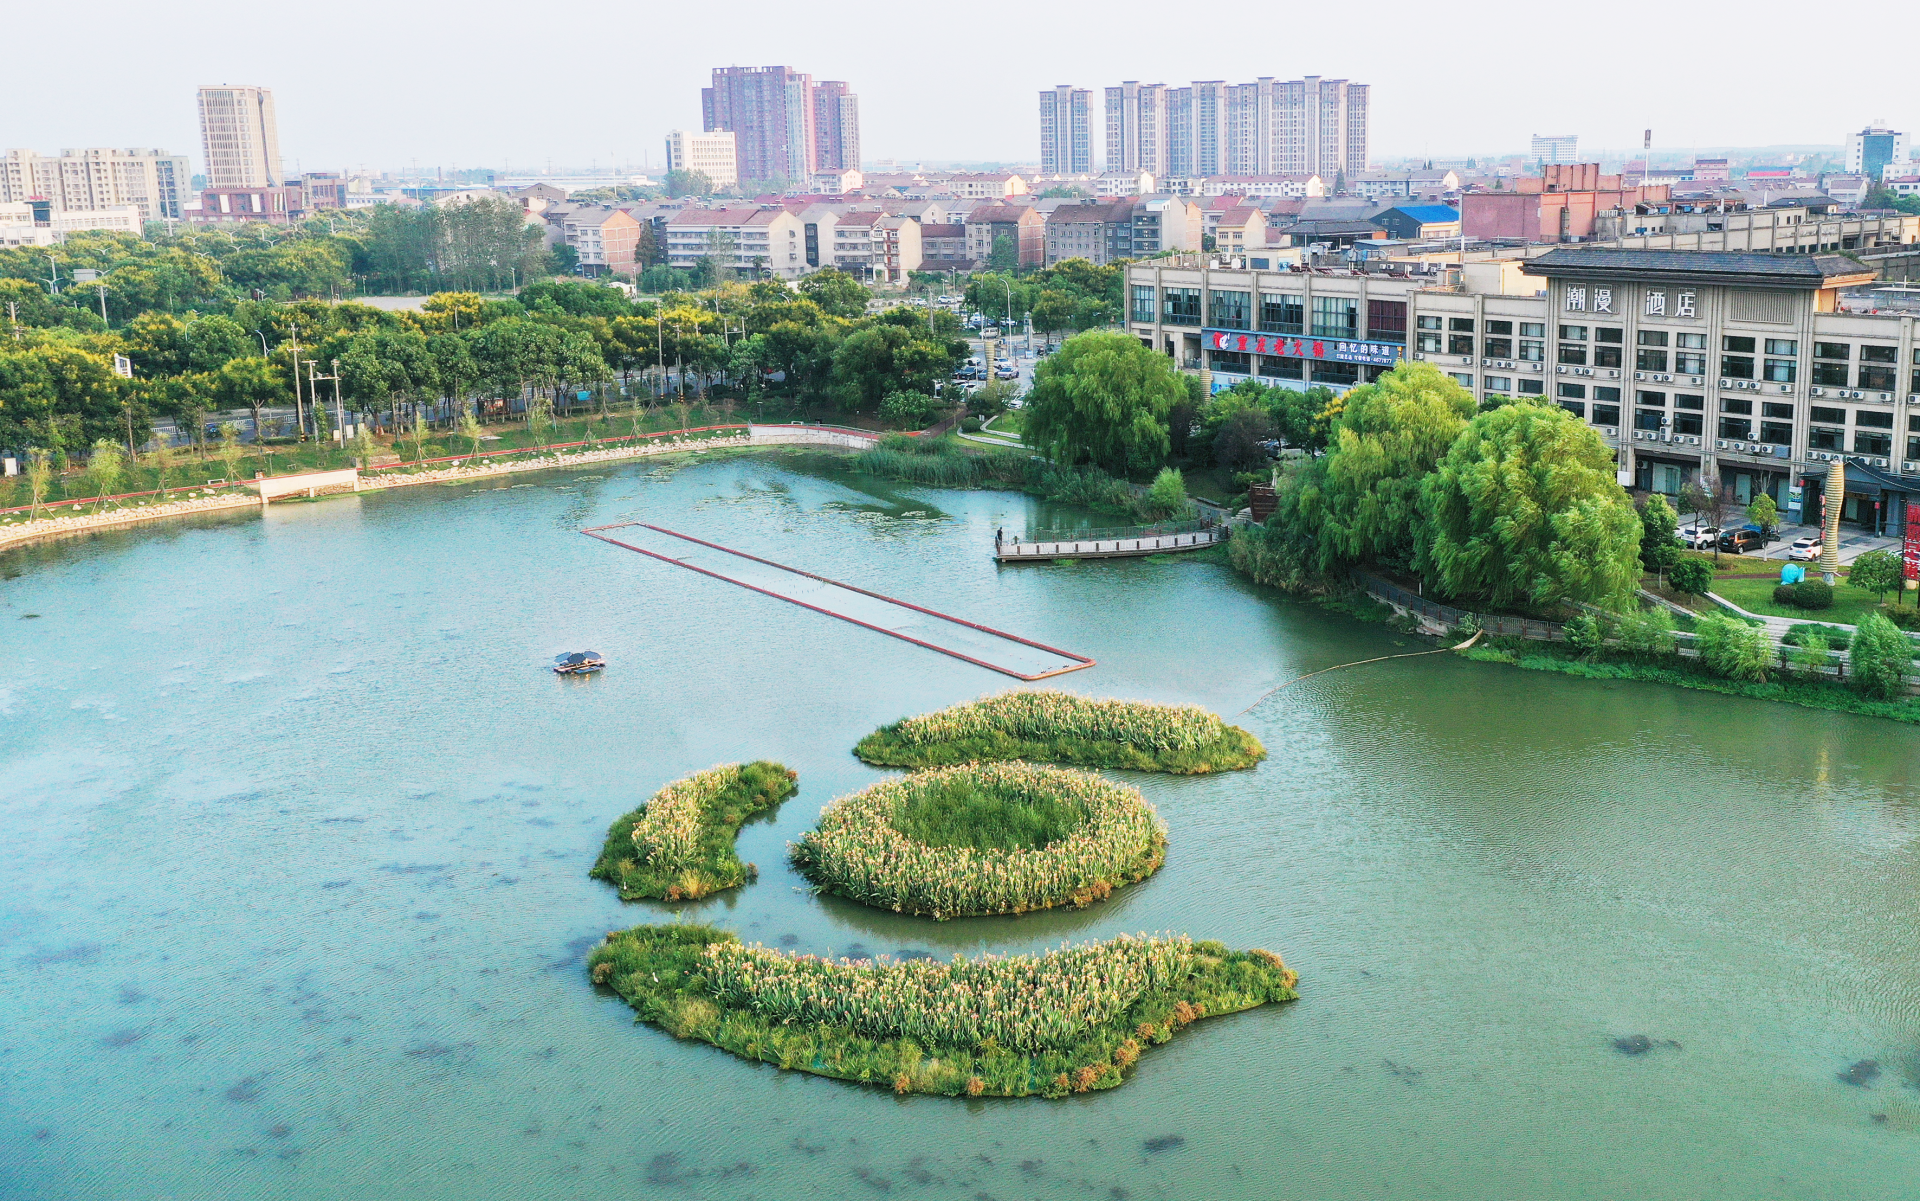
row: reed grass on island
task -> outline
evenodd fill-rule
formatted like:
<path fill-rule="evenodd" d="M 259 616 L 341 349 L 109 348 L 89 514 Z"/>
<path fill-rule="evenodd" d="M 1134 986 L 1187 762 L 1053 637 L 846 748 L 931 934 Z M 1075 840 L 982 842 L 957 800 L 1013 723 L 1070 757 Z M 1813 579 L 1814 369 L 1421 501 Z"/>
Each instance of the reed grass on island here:
<path fill-rule="evenodd" d="M 642 1020 L 658 1024 L 676 1037 L 704 1041 L 745 1058 L 824 1076 L 890 1087 L 896 1092 L 963 1096 L 1061 1096 L 1119 1086 L 1144 1050 L 1200 1019 L 1296 999 L 1297 975 L 1267 950 L 1233 952 L 1220 943 L 1177 938 L 1128 937 L 1056 949 L 1041 955 L 931 961 L 836 961 L 741 944 L 735 935 L 706 925 L 645 925 L 612 934 L 589 955 L 590 979 L 621 994 Z"/>
<path fill-rule="evenodd" d="M 753 877 L 754 868 L 740 860 L 733 847 L 740 826 L 752 815 L 773 808 L 797 791 L 797 774 L 776 762 L 758 761 L 750 763 L 721 765 L 672 782 L 638 808 L 613 822 L 600 857 L 589 875 L 616 884 L 622 899 L 694 900 L 744 883 Z"/>
<path fill-rule="evenodd" d="M 795 867 L 820 888 L 875 907 L 933 918 L 1022 913 L 1067 904 L 1083 907 L 1110 895 L 1115 888 L 1144 879 L 1165 862 L 1166 826 L 1137 791 L 1084 772 L 1018 763 L 957 766 L 884 781 L 831 803 L 816 826 L 791 847 Z"/>
<path fill-rule="evenodd" d="M 1250 768 L 1266 757 L 1265 748 L 1254 736 L 1202 708 L 1084 697 L 1055 690 L 1010 692 L 902 720 L 868 735 L 854 748 L 857 757 L 880 766 L 929 767 L 983 761 L 1020 759 L 1108 768 L 1193 774 Z"/>

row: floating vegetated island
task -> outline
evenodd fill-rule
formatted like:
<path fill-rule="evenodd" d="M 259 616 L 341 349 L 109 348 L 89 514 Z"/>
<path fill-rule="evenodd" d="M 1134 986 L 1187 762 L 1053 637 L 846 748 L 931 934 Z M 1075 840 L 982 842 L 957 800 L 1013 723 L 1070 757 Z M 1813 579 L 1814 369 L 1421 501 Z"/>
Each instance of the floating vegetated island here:
<path fill-rule="evenodd" d="M 898 721 L 865 737 L 855 748 L 856 756 L 875 765 L 923 768 L 970 762 L 1021 759 L 1109 768 L 1196 774 L 1252 767 L 1266 756 L 1265 748 L 1253 735 L 1201 707 L 1091 698 L 1052 690 L 1009 692 Z"/>
<path fill-rule="evenodd" d="M 613 822 L 600 857 L 589 875 L 615 884 L 622 899 L 694 900 L 744 883 L 754 875 L 752 866 L 741 862 L 733 846 L 740 826 L 752 815 L 775 807 L 797 791 L 797 774 L 776 762 L 758 761 L 750 763 L 721 765 L 672 782 L 638 808 Z"/>
<path fill-rule="evenodd" d="M 1059 1096 L 1118 1086 L 1144 1050 L 1203 1018 L 1296 999 L 1296 975 L 1268 951 L 1231 952 L 1221 943 L 1135 936 L 1059 948 L 1041 955 L 931 961 L 836 961 L 741 944 L 734 934 L 698 924 L 645 925 L 613 934 L 588 957 L 592 981 L 613 988 L 645 1019 L 681 1038 L 702 1040 L 746 1058 L 828 1077 L 889 1086 L 897 1092 L 976 1096 Z"/>
<path fill-rule="evenodd" d="M 1105 898 L 1117 887 L 1144 879 L 1164 862 L 1167 829 L 1138 791 L 1085 772 L 1019 763 L 957 766 L 886 780 L 832 802 L 816 826 L 791 847 L 795 867 L 818 887 L 876 907 L 933 918 L 1022 913 L 1067 904 L 1083 906 Z"/>

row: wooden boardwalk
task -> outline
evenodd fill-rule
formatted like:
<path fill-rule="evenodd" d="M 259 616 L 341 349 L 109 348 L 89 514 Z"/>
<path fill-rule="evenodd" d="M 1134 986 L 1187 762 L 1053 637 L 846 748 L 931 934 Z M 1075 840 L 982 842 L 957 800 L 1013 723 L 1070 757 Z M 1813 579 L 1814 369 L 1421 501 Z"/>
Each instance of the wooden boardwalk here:
<path fill-rule="evenodd" d="M 1192 531 L 1119 537 L 1032 541 L 1005 539 L 997 544 L 995 554 L 1000 562 L 1044 561 L 1058 559 L 1078 559 L 1132 557 L 1196 550 L 1224 542 L 1228 536 L 1227 527 L 1222 524 Z"/>

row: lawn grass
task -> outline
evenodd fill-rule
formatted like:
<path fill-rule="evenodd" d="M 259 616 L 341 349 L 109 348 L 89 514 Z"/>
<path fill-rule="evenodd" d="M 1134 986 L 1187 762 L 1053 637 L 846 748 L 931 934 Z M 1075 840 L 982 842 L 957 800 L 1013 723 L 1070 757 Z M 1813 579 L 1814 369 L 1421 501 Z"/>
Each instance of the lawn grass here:
<path fill-rule="evenodd" d="M 1713 675 L 1694 660 L 1673 657 L 1650 662 L 1615 658 L 1595 660 L 1582 657 L 1577 650 L 1560 644 L 1528 642 L 1521 646 L 1503 645 L 1480 646 L 1461 653 L 1467 658 L 1486 663 L 1505 663 L 1528 670 L 1548 671 L 1596 680 L 1636 680 L 1851 714 L 1880 717 L 1908 724 L 1920 724 L 1920 697 L 1893 701 L 1872 699 L 1839 683 L 1802 679 L 1780 670 L 1765 682 L 1736 681 Z"/>
<path fill-rule="evenodd" d="M 1763 579 L 1719 578 L 1713 582 L 1712 589 L 1716 594 L 1752 613 L 1803 620 L 1856 625 L 1865 615 L 1882 608 L 1882 599 L 1870 592 L 1854 588 L 1843 579 L 1834 587 L 1834 604 L 1828 609 L 1810 610 L 1773 601 L 1772 592 L 1780 582 L 1776 574 Z"/>
<path fill-rule="evenodd" d="M 1085 698 L 1057 691 L 1014 692 L 893 723 L 863 738 L 855 749 L 856 756 L 874 765 L 919 768 L 1014 759 L 1114 769 L 1196 774 L 1250 768 L 1266 757 L 1265 747 L 1250 733 L 1196 707 Z"/>
<path fill-rule="evenodd" d="M 734 847 L 739 827 L 751 816 L 774 808 L 797 791 L 797 774 L 775 762 L 758 761 L 713 770 L 727 773 L 709 793 L 693 797 L 687 813 L 690 834 L 678 854 L 643 850 L 634 837 L 652 805 L 664 803 L 662 798 L 684 797 L 678 790 L 711 773 L 674 782 L 643 805 L 617 819 L 610 828 L 601 853 L 589 876 L 615 884 L 622 899 L 693 900 L 746 882 L 755 875 L 755 868 L 739 859 Z"/>
<path fill-rule="evenodd" d="M 741 1057 L 811 1074 L 916 1093 L 956 1096 L 1061 1096 L 1119 1086 L 1145 1048 L 1169 1041 L 1178 1030 L 1201 1019 L 1297 999 L 1295 974 L 1268 951 L 1233 952 L 1218 942 L 1188 943 L 1175 971 L 1158 974 L 1148 987 L 1116 992 L 1111 975 L 1087 975 L 1076 989 L 1067 948 L 1051 952 L 1037 964 L 1021 959 L 946 965 L 907 964 L 845 965 L 759 950 L 753 955 L 772 968 L 799 968 L 815 989 L 805 996 L 753 994 L 721 987 L 716 957 L 738 937 L 706 925 L 646 925 L 614 933 L 588 957 L 591 980 L 618 993 L 639 1015 L 679 1038 L 703 1041 Z M 887 1008 L 888 984 L 939 978 L 943 972 L 999 975 L 1018 983 L 1021 966 L 1044 970 L 1058 962 L 1066 988 L 994 990 L 957 987 L 935 994 L 937 1013 L 924 1004 Z M 932 1028 L 973 1028 L 998 1022 L 1013 1008 L 1038 1009 L 1050 1036 L 1037 1046 L 996 1038 L 948 1042 L 926 1034 Z M 795 1010 L 844 1014 L 843 1021 L 798 1019 Z M 1093 1002 L 1077 1009 L 1051 1008 L 1055 1000 Z"/>
<path fill-rule="evenodd" d="M 883 781 L 832 802 L 816 826 L 791 846 L 795 869 L 820 888 L 875 907 L 942 920 L 958 917 L 1025 913 L 1067 904 L 1082 908 L 1150 875 L 1165 862 L 1166 828 L 1138 791 L 1085 772 L 1021 763 L 990 763 L 938 769 Z"/>
<path fill-rule="evenodd" d="M 1026 415 L 1023 409 L 1008 409 L 992 419 L 984 432 L 991 434 L 1001 434 L 1018 439 L 1023 436 Z"/>

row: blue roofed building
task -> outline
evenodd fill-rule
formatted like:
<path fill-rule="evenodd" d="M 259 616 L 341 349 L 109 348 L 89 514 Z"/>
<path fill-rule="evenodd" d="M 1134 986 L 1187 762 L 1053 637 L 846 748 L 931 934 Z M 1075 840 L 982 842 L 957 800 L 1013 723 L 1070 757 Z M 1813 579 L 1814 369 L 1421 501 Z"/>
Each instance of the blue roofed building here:
<path fill-rule="evenodd" d="M 1397 205 L 1369 218 L 1371 223 L 1387 231 L 1390 237 L 1410 241 L 1418 241 L 1461 237 L 1461 218 L 1457 208 L 1441 204 Z"/>

